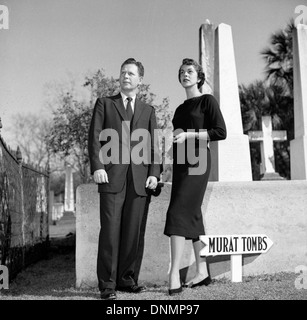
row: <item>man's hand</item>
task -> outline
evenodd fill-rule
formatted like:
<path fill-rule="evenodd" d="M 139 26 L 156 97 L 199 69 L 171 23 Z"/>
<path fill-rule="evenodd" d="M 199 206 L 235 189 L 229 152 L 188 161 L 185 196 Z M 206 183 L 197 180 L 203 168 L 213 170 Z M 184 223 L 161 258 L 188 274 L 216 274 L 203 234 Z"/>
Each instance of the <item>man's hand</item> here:
<path fill-rule="evenodd" d="M 158 182 L 156 177 L 154 176 L 149 176 L 146 181 L 146 183 L 145 187 L 151 189 L 156 189 Z"/>
<path fill-rule="evenodd" d="M 93 177 L 95 182 L 98 183 L 109 183 L 108 178 L 108 176 L 105 170 L 103 169 L 99 169 L 94 172 L 94 176 Z"/>

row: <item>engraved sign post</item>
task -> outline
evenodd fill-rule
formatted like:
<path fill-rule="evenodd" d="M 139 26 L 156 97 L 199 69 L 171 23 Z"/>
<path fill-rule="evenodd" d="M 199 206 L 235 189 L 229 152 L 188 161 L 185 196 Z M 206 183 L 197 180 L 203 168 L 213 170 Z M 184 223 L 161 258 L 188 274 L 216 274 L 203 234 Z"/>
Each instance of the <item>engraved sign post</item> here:
<path fill-rule="evenodd" d="M 251 235 L 212 235 L 200 236 L 200 240 L 204 243 L 205 247 L 201 250 L 200 255 L 204 256 L 231 255 L 231 278 L 232 282 L 242 282 L 242 255 L 247 254 L 266 253 L 270 249 L 273 244 L 272 240 L 263 234 L 253 234 Z"/>

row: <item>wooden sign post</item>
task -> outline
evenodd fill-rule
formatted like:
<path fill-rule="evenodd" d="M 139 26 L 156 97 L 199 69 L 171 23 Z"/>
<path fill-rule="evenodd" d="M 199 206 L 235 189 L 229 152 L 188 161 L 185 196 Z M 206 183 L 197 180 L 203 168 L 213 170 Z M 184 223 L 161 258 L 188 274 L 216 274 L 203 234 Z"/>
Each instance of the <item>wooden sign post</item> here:
<path fill-rule="evenodd" d="M 232 282 L 242 282 L 242 254 L 249 254 L 266 253 L 270 249 L 273 244 L 272 240 L 263 234 L 254 234 L 252 235 L 212 235 L 200 236 L 200 240 L 204 243 L 205 247 L 201 250 L 200 255 L 204 256 L 231 255 L 231 278 Z"/>

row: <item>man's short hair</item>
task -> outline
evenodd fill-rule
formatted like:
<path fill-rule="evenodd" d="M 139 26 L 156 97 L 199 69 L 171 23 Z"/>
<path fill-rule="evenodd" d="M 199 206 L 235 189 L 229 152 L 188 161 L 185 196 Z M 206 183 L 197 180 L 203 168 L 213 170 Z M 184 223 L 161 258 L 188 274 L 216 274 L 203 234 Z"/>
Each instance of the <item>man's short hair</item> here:
<path fill-rule="evenodd" d="M 133 64 L 137 66 L 138 68 L 138 72 L 140 77 L 143 77 L 144 75 L 144 68 L 141 62 L 136 61 L 134 58 L 129 58 L 123 62 L 121 66 L 121 70 L 123 67 L 123 66 L 129 64 Z"/>

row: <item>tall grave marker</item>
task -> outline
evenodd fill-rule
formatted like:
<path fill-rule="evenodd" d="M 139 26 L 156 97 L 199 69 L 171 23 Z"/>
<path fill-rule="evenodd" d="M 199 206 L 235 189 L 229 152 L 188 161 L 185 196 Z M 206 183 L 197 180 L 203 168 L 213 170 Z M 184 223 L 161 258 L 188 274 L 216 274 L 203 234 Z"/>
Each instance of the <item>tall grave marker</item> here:
<path fill-rule="evenodd" d="M 205 73 L 206 80 L 204 84 L 201 89 L 204 94 L 213 94 L 214 88 L 214 39 L 215 29 L 213 24 L 211 24 L 209 20 L 206 20 L 206 23 L 202 25 L 199 30 L 199 60 L 202 67 Z"/>
<path fill-rule="evenodd" d="M 295 137 L 290 143 L 291 169 L 291 180 L 307 180 L 307 25 L 298 24 L 293 31 L 293 67 L 294 89 L 294 115 Z"/>
<path fill-rule="evenodd" d="M 227 139 L 219 142 L 210 142 L 211 153 L 212 157 L 212 165 L 210 177 L 210 181 L 252 181 L 252 175 L 250 155 L 249 140 L 248 136 L 243 134 L 243 129 L 240 105 L 235 59 L 231 26 L 224 24 L 220 24 L 213 33 L 214 26 L 207 22 L 200 28 L 200 61 L 206 73 L 208 83 L 204 93 L 210 93 L 210 87 L 213 83 L 213 94 L 219 103 L 227 128 Z"/>

